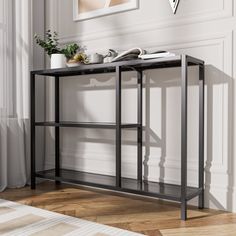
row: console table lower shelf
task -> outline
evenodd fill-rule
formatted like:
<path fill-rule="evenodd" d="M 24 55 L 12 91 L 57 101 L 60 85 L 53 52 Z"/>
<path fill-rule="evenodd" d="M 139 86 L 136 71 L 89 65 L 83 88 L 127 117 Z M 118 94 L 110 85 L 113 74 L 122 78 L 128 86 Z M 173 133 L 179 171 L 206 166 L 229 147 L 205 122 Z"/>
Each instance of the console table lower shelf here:
<path fill-rule="evenodd" d="M 46 179 L 60 181 L 82 185 L 112 190 L 125 192 L 135 194 L 142 195 L 175 201 L 177 202 L 181 202 L 181 186 L 179 185 L 163 183 L 147 181 L 144 180 L 141 182 L 135 179 L 127 178 L 121 178 L 121 187 L 116 187 L 116 177 L 114 176 L 104 175 L 85 172 L 77 171 L 66 169 L 60 169 L 60 177 L 55 177 L 56 173 L 55 169 L 51 169 L 47 170 L 36 172 L 36 177 Z M 186 202 L 197 196 L 202 192 L 202 188 L 188 187 L 187 186 Z"/>

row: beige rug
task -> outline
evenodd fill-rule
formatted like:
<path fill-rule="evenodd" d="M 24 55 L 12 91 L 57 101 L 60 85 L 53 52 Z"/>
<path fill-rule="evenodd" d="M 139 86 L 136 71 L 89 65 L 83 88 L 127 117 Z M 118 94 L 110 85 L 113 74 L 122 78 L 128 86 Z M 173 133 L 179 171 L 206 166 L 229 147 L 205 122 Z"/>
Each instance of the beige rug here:
<path fill-rule="evenodd" d="M 4 200 L 0 200 L 0 235 L 10 236 L 26 236 L 30 235 L 35 236 L 60 236 L 64 235 L 69 236 L 141 236 L 141 234 L 131 232 L 91 222 L 68 216 L 32 207 Z"/>

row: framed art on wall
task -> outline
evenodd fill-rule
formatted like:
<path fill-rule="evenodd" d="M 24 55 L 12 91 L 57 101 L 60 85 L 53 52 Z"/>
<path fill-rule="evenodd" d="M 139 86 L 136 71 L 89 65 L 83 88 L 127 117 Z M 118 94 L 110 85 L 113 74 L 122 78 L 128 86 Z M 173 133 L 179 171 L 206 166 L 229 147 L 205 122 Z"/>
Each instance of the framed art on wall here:
<path fill-rule="evenodd" d="M 88 0 L 73 0 L 73 15 L 74 21 L 79 21 L 89 19 L 96 17 L 103 16 L 115 13 L 131 10 L 137 9 L 138 7 L 138 0 L 92 0 L 94 1 Z"/>

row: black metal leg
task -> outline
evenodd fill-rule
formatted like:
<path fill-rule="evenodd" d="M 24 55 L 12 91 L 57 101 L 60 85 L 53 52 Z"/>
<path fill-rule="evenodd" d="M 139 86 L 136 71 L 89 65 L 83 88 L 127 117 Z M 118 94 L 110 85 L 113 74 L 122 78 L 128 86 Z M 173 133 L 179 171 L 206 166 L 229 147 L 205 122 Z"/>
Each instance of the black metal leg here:
<path fill-rule="evenodd" d="M 60 177 L 60 129 L 59 127 L 55 127 L 55 164 L 56 174 L 55 172 L 56 177 Z M 58 123 L 59 123 L 60 119 L 60 96 L 60 91 L 59 93 L 60 88 L 60 84 L 59 77 L 55 77 L 55 122 Z M 56 181 L 56 184 L 60 184 L 60 181 Z"/>
<path fill-rule="evenodd" d="M 143 87 L 143 73 L 142 71 L 138 71 L 138 78 L 137 76 L 138 88 L 138 108 L 137 121 L 139 125 L 138 129 L 137 138 L 137 145 L 138 143 L 137 150 L 137 158 L 138 156 L 137 165 L 137 177 L 138 181 L 142 183 L 142 178 L 143 180 L 142 173 L 142 168 L 143 164 L 142 155 L 142 117 L 143 109 L 142 105 L 143 99 L 142 93 Z"/>
<path fill-rule="evenodd" d="M 117 187 L 121 187 L 121 78 L 121 69 L 118 65 L 116 68 L 116 185 Z"/>
<path fill-rule="evenodd" d="M 183 221 L 187 220 L 187 201 L 186 200 L 182 200 L 181 203 L 181 220 L 185 220 Z"/>
<path fill-rule="evenodd" d="M 204 86 L 205 76 L 204 65 L 200 65 L 199 68 L 199 188 L 203 190 L 199 196 L 199 200 L 198 207 L 201 209 L 205 208 L 204 207 Z"/>
<path fill-rule="evenodd" d="M 187 205 L 186 198 L 187 178 L 187 88 L 188 64 L 187 57 L 183 54 L 181 63 L 182 67 L 181 90 L 181 219 L 186 221 L 187 217 Z"/>
<path fill-rule="evenodd" d="M 31 119 L 31 189 L 35 189 L 36 187 L 36 179 L 35 174 L 36 170 L 35 163 L 35 74 L 31 72 L 30 85 L 30 93 Z"/>

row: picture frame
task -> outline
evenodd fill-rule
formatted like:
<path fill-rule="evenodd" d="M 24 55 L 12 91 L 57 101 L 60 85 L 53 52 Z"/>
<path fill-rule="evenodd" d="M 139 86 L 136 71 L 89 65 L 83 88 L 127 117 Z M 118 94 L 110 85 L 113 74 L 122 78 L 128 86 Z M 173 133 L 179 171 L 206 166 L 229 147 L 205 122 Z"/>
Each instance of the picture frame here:
<path fill-rule="evenodd" d="M 91 19 L 97 17 L 99 17 L 117 13 L 127 11 L 134 10 L 139 8 L 139 0 L 92 0 L 94 1 L 88 0 L 73 0 L 73 20 L 76 21 L 81 21 Z"/>

